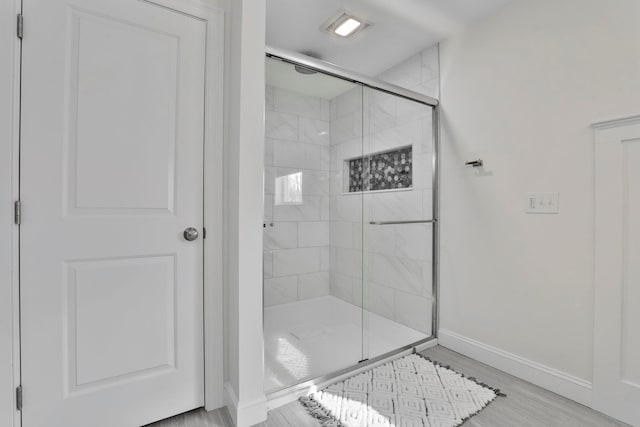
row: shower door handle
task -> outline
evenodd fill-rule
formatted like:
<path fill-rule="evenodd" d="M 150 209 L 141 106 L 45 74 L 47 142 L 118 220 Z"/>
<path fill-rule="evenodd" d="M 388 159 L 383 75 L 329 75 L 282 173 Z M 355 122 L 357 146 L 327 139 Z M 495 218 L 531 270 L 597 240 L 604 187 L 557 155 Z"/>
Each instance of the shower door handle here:
<path fill-rule="evenodd" d="M 436 223 L 438 219 L 431 219 L 429 220 L 420 220 L 398 221 L 370 221 L 369 224 L 372 225 L 392 225 L 411 224 L 415 224 Z"/>

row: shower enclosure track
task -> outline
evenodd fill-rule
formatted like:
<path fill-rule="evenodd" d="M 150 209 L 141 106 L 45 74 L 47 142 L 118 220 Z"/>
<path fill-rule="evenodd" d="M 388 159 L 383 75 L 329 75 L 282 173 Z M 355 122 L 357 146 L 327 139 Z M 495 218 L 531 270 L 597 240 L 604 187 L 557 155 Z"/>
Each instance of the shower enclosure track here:
<path fill-rule="evenodd" d="M 431 336 L 417 342 L 404 346 L 392 351 L 374 358 L 368 359 L 357 364 L 332 373 L 305 380 L 267 393 L 268 409 L 270 410 L 279 407 L 296 399 L 310 390 L 319 390 L 335 382 L 341 381 L 367 370 L 381 365 L 391 360 L 413 353 L 425 350 L 436 345 L 437 345 L 437 337 Z"/>
<path fill-rule="evenodd" d="M 314 59 L 308 56 L 271 47 L 267 47 L 266 52 L 267 57 L 286 62 L 295 66 L 296 65 L 344 80 L 345 80 L 407 99 L 434 107 L 439 106 L 439 100 L 392 84 L 355 73 L 330 63 Z"/>

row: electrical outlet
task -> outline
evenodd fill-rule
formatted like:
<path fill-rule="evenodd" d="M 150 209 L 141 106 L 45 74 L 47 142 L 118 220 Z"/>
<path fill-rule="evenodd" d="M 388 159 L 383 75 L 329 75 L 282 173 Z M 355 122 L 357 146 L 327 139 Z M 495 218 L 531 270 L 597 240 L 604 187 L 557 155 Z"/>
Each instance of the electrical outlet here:
<path fill-rule="evenodd" d="M 559 193 L 527 193 L 526 200 L 525 212 L 530 213 L 559 214 Z"/>

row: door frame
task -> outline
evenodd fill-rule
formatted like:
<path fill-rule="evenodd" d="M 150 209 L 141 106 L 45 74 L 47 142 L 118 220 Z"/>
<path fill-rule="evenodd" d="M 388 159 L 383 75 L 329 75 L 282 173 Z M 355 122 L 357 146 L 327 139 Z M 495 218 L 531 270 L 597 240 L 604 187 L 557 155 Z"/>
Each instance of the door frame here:
<path fill-rule="evenodd" d="M 0 76 L 2 87 L 2 95 L 6 95 L 11 102 L 0 107 L 0 128 L 7 133 L 0 137 L 0 141 L 7 141 L 0 144 L 0 159 L 3 159 L 0 170 L 7 172 L 3 174 L 3 186 L 0 190 L 2 197 L 0 202 L 2 223 L 0 225 L 0 241 L 9 241 L 9 257 L 0 256 L 0 271 L 2 287 L 0 291 L 0 312 L 3 317 L 2 322 L 8 322 L 8 331 L 3 330 L 0 339 L 0 348 L 3 353 L 11 354 L 11 369 L 0 371 L 0 384 L 7 384 L 9 390 L 0 390 L 0 396 L 4 398 L 8 392 L 11 397 L 10 412 L 5 414 L 5 402 L 0 402 L 0 422 L 17 427 L 21 426 L 21 416 L 16 407 L 16 388 L 20 383 L 21 373 L 20 356 L 19 301 L 19 227 L 15 225 L 11 213 L 13 203 L 19 199 L 19 160 L 21 41 L 17 36 L 17 22 L 16 17 L 22 10 L 22 0 L 14 0 L 3 3 L 0 15 L 0 27 L 9 29 L 9 33 L 0 35 L 0 57 L 9 59 L 1 65 Z"/>
<path fill-rule="evenodd" d="M 213 410 L 223 406 L 224 367 L 223 262 L 223 225 L 224 165 L 223 161 L 224 145 L 224 94 L 226 35 L 226 13 L 224 0 L 141 0 L 177 11 L 203 21 L 206 25 L 205 110 L 203 152 L 204 175 L 203 216 L 207 237 L 203 244 L 204 271 L 203 282 L 204 362 L 204 401 L 206 410 Z M 11 6 L 16 13 L 5 14 L 12 32 L 12 42 L 0 40 L 0 55 L 11 59 L 7 68 L 11 68 L 10 79 L 0 82 L 11 88 L 12 102 L 10 114 L 0 116 L 1 129 L 10 129 L 10 143 L 0 145 L 0 158 L 9 159 L 11 165 L 5 177 L 11 186 L 10 194 L 2 193 L 3 199 L 11 199 L 11 203 L 20 199 L 19 181 L 21 54 L 21 41 L 16 35 L 16 15 L 22 11 L 22 0 L 12 0 Z M 19 227 L 13 224 L 9 227 L 7 221 L 0 226 L 0 237 L 11 239 L 11 260 L 0 259 L 0 275 L 6 269 L 10 277 L 9 288 L 0 290 L 10 298 L 0 300 L 10 302 L 4 311 L 10 316 L 11 337 L 0 336 L 0 346 L 8 346 L 13 355 L 11 381 L 6 381 L 4 372 L 0 372 L 0 383 L 10 383 L 13 400 L 12 426 L 21 427 L 21 414 L 16 408 L 16 397 L 13 390 L 21 384 L 20 347 L 20 336 Z M 28 37 L 28 17 L 25 16 L 25 37 Z M 4 414 L 0 411 L 0 423 L 4 423 Z M 6 200 L 1 200 L 2 208 Z"/>

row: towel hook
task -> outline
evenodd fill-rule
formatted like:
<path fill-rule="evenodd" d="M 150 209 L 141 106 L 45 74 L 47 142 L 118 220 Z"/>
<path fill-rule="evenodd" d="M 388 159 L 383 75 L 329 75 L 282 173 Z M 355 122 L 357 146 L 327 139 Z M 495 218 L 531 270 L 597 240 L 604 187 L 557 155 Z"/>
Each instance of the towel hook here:
<path fill-rule="evenodd" d="M 479 158 L 476 160 L 469 161 L 465 163 L 465 166 L 480 167 L 484 166 L 483 165 L 483 160 Z"/>

